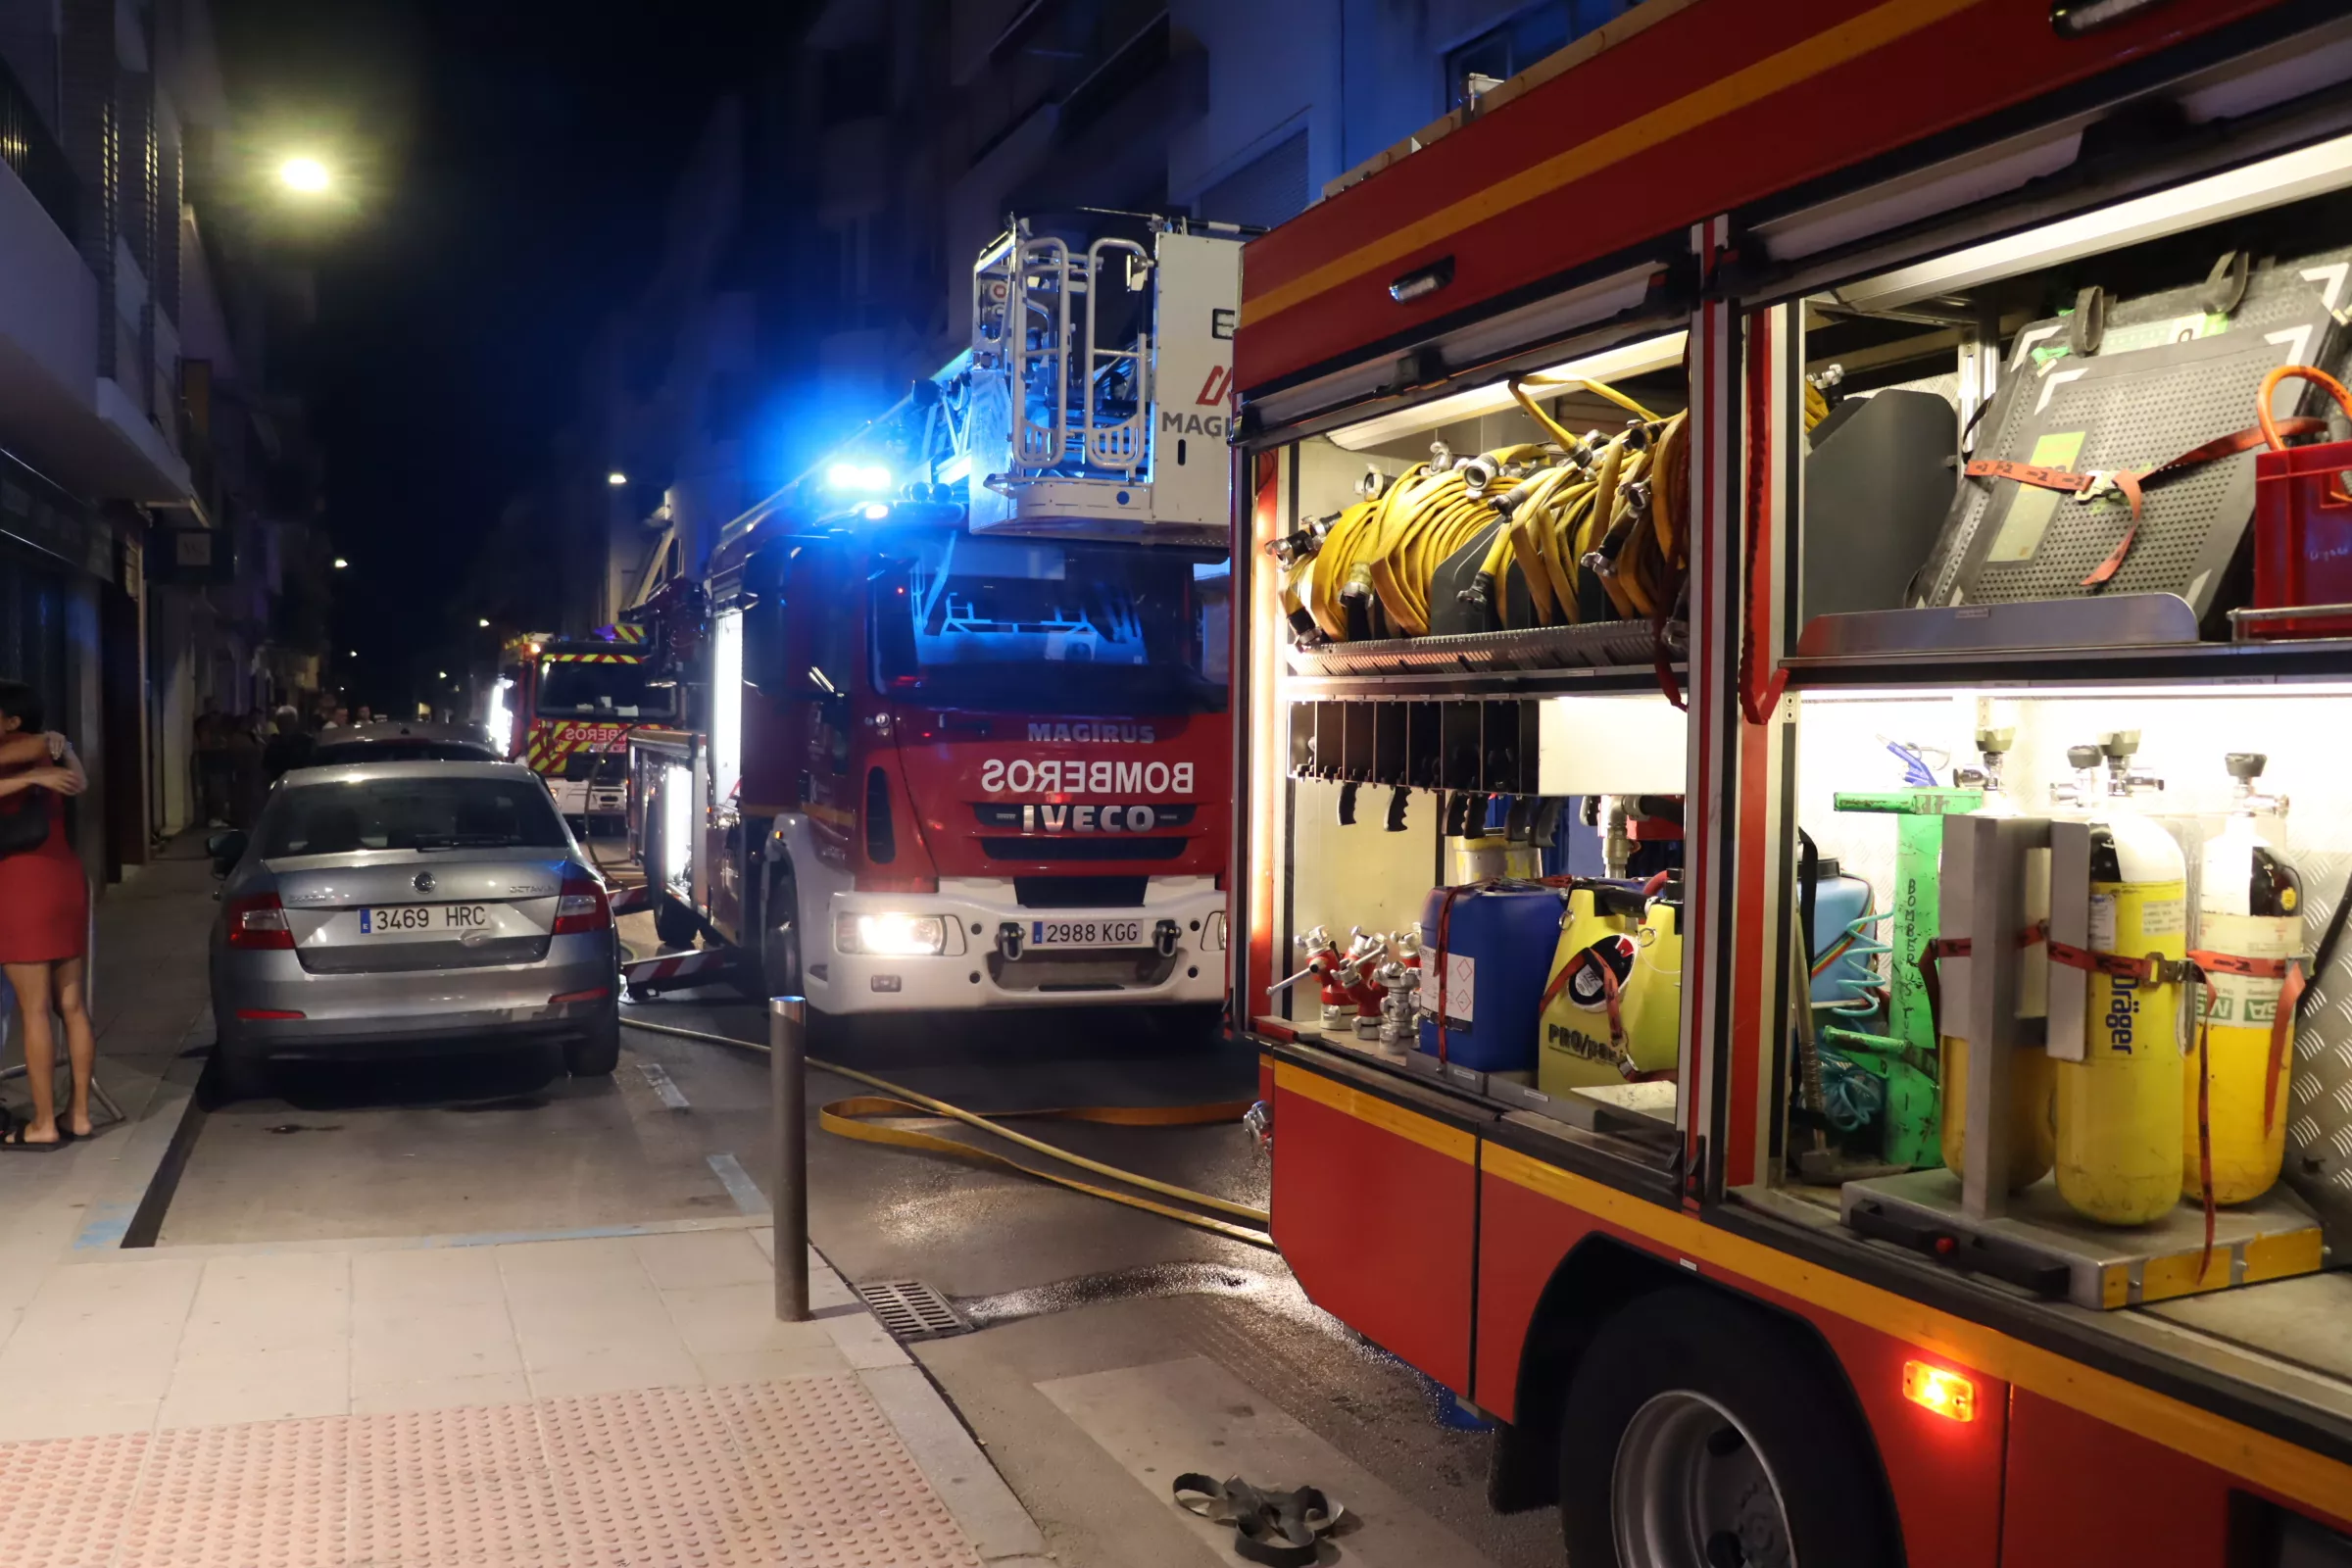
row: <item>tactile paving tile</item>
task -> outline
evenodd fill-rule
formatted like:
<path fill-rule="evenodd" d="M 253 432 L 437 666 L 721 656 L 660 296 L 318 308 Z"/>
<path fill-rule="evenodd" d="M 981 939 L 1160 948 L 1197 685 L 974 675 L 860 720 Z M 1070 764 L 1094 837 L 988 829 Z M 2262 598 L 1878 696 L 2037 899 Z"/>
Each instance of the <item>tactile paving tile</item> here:
<path fill-rule="evenodd" d="M 123 1533 L 122 1562 L 159 1565 L 234 1564 L 241 1568 L 281 1568 L 341 1559 L 348 1534 L 346 1419 L 317 1418 L 165 1431 L 154 1436 Z"/>
<path fill-rule="evenodd" d="M 0 1446 L 0 1560 L 9 1568 L 978 1568 L 979 1559 L 870 1396 L 854 1377 L 828 1376 L 711 1388 L 660 1389 L 511 1405 L 266 1423 Z"/>
<path fill-rule="evenodd" d="M 0 1445 L 0 1559 L 13 1568 L 104 1568 L 115 1561 L 115 1550 L 152 1441 L 147 1433 Z"/>

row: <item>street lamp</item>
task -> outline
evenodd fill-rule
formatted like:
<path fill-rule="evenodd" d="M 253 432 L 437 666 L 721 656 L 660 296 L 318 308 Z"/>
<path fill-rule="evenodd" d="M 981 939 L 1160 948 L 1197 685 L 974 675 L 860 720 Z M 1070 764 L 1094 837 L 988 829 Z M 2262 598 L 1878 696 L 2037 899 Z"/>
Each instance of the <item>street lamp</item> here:
<path fill-rule="evenodd" d="M 626 474 L 618 470 L 612 470 L 608 473 L 608 484 L 614 487 L 625 486 L 628 482 Z"/>
<path fill-rule="evenodd" d="M 477 623 L 478 627 L 482 629 L 488 629 L 491 625 L 489 618 L 478 618 Z"/>
<path fill-rule="evenodd" d="M 279 167 L 278 176 L 281 183 L 294 192 L 307 196 L 321 195 L 328 190 L 332 182 L 329 171 L 318 159 L 306 156 L 287 158 Z"/>
<path fill-rule="evenodd" d="M 333 560 L 332 566 L 338 570 L 347 569 L 350 564 L 347 559 L 338 557 Z"/>

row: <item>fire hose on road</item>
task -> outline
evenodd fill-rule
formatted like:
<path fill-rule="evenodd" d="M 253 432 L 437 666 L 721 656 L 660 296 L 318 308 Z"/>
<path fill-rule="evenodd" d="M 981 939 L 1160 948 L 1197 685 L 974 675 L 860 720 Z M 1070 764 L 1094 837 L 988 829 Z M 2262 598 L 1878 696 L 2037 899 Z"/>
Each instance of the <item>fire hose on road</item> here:
<path fill-rule="evenodd" d="M 1128 1126 L 1195 1126 L 1241 1120 L 1249 1102 L 1230 1102 L 1179 1106 L 1093 1106 L 978 1113 L 939 1101 L 870 1074 L 811 1056 L 808 1065 L 882 1092 L 828 1102 L 818 1109 L 821 1129 L 854 1140 L 946 1154 L 1050 1183 L 1079 1193 L 1151 1212 L 1243 1243 L 1270 1249 L 1267 1211 L 1117 1168 L 1035 1139 L 1002 1124 L 1002 1118 L 1016 1117 Z M 878 1124 L 877 1119 L 925 1115 L 948 1117 L 1043 1155 L 1146 1192 L 1250 1222 L 1253 1228 L 1032 1167 L 1006 1156 L 935 1134 Z M 766 1054 L 764 1043 L 624 1016 L 626 1027 Z"/>

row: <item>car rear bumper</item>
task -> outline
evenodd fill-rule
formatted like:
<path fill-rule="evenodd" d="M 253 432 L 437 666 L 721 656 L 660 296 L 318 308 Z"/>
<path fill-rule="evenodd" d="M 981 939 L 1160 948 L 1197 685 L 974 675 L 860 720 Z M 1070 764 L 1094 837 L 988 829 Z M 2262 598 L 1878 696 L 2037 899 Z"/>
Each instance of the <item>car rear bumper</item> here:
<path fill-rule="evenodd" d="M 1173 889 L 1155 884 L 1143 906 L 1060 909 L 1022 906 L 1005 883 L 1002 897 L 953 887 L 938 894 L 836 893 L 826 918 L 805 948 L 806 986 L 810 1004 L 826 1013 L 845 1014 L 1057 1006 L 1152 1005 L 1216 1003 L 1224 998 L 1227 963 L 1225 895 L 1202 879 L 1187 879 Z M 840 915 L 886 912 L 949 917 L 947 953 L 910 956 L 844 954 L 834 946 L 834 924 Z M 1030 931 L 1039 921 L 1138 921 L 1144 946 L 1096 949 L 1043 949 L 1024 945 L 1017 957 L 1001 951 L 997 936 L 1006 924 Z M 1174 926 L 1173 950 L 1162 954 L 1152 941 L 1163 921 Z"/>
<path fill-rule="evenodd" d="M 245 953 L 217 951 L 212 970 L 219 1026 L 230 1044 L 269 1054 L 349 1056 L 459 1049 L 493 1037 L 517 1041 L 578 1037 L 611 1013 L 617 992 L 617 954 L 609 932 L 555 938 L 547 958 L 537 963 L 392 973 L 307 973 L 291 952 Z"/>

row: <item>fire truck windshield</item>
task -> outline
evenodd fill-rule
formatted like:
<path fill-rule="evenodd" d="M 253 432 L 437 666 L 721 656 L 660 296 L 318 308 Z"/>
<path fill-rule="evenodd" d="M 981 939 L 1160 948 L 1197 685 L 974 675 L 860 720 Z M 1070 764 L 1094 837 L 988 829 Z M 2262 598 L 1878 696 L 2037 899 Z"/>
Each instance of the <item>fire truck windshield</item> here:
<path fill-rule="evenodd" d="M 878 673 L 884 690 L 958 704 L 1115 707 L 1162 711 L 1221 711 L 1226 708 L 1225 646 L 1229 579 L 1219 555 L 1162 547 L 1016 540 L 950 534 L 926 540 L 877 575 L 874 625 Z"/>
<path fill-rule="evenodd" d="M 536 708 L 539 716 L 636 719 L 667 717 L 673 710 L 673 689 L 648 687 L 648 667 L 640 662 L 608 662 L 571 659 L 553 659 L 542 664 Z"/>

